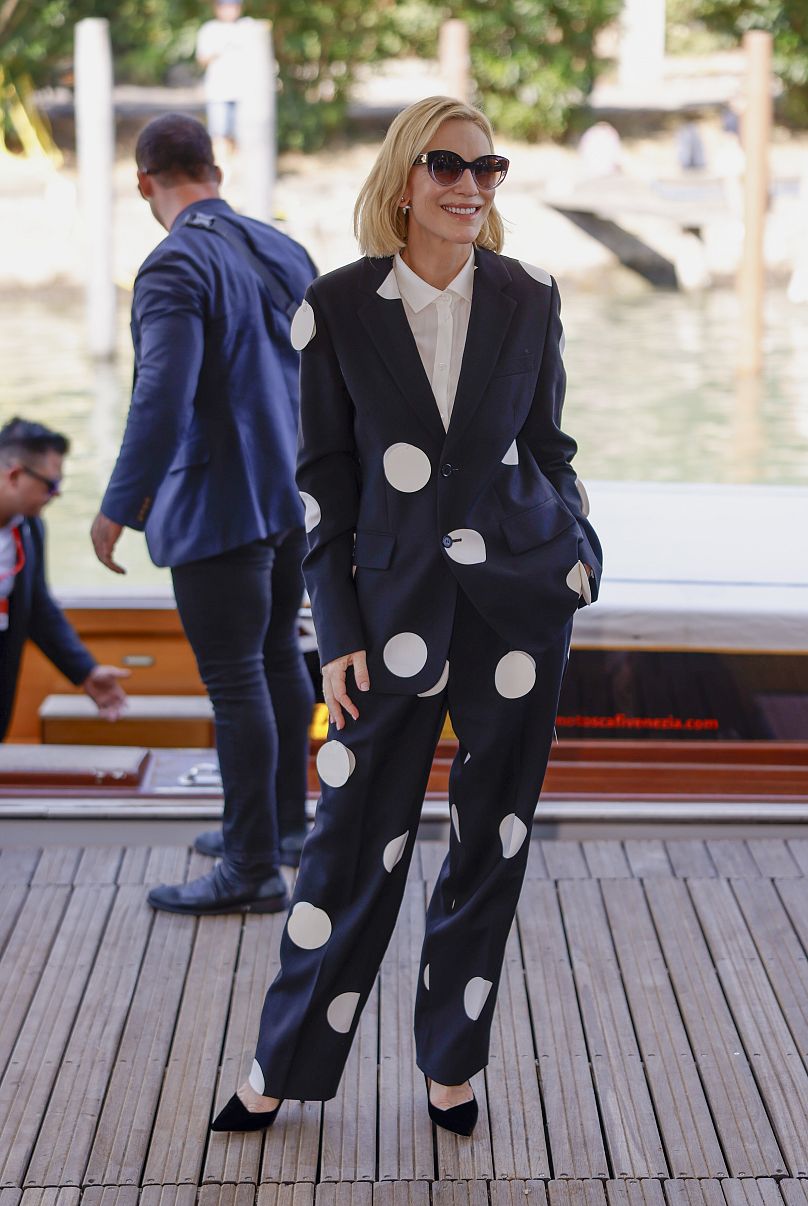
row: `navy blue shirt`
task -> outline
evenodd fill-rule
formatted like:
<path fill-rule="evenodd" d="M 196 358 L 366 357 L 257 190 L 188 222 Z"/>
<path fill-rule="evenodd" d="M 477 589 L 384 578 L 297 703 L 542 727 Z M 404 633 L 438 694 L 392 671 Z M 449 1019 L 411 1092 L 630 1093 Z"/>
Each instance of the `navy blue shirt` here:
<path fill-rule="evenodd" d="M 143 264 L 135 281 L 132 314 L 135 373 L 132 399 L 122 446 L 100 510 L 113 521 L 144 532 L 154 563 L 173 566 L 213 555 L 303 524 L 303 510 L 293 477 L 298 424 L 298 357 L 289 340 L 289 316 L 273 304 L 265 284 L 246 260 L 218 233 L 186 223 L 190 212 L 212 215 L 245 241 L 251 253 L 283 280 L 293 300 L 300 301 L 317 271 L 304 248 L 274 228 L 237 214 L 219 198 L 195 203 L 177 217 L 170 232 Z"/>

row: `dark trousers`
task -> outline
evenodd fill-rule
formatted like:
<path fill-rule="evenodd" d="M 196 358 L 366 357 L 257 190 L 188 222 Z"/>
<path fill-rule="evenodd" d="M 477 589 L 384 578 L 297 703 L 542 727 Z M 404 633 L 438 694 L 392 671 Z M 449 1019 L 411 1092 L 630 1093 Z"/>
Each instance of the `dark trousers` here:
<path fill-rule="evenodd" d="M 507 937 L 512 923 L 528 857 L 530 831 L 550 748 L 572 624 L 536 660 L 506 645 L 459 594 L 449 655 L 448 682 L 431 695 L 405 696 L 357 692 L 360 717 L 338 734 L 333 727 L 317 761 L 323 783 L 315 823 L 304 848 L 291 908 L 281 943 L 281 969 L 266 996 L 250 1083 L 259 1091 L 278 1098 L 327 1099 L 335 1095 L 362 1009 L 372 989 L 400 907 L 432 759 L 448 706 L 460 746 L 448 780 L 451 822 L 448 852 L 428 908 L 415 1008 L 416 1061 L 423 1072 L 442 1084 L 460 1084 L 487 1064 L 491 1023 Z"/>
<path fill-rule="evenodd" d="M 278 836 L 304 828 L 309 727 L 314 693 L 298 642 L 296 617 L 303 593 L 301 562 L 307 548 L 303 528 L 276 538 L 254 542 L 219 555 L 171 569 L 178 611 L 214 709 L 216 740 L 224 793 L 223 831 L 226 867 L 251 879 L 262 878 L 278 866 Z"/>

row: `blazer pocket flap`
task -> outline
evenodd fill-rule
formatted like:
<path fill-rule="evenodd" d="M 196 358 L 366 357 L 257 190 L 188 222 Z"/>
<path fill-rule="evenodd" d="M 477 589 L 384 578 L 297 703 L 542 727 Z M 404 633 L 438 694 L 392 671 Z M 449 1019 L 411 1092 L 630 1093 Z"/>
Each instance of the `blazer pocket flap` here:
<path fill-rule="evenodd" d="M 496 377 L 519 374 L 533 370 L 536 366 L 536 354 L 534 352 L 511 358 L 497 364 L 491 377 Z"/>
<path fill-rule="evenodd" d="M 510 551 L 516 555 L 545 543 L 551 540 L 576 522 L 574 517 L 554 499 L 550 498 L 537 506 L 510 516 L 500 523 Z"/>
<path fill-rule="evenodd" d="M 387 569 L 390 564 L 396 539 L 395 534 L 366 531 L 357 531 L 355 536 L 354 561 L 357 567 L 375 569 Z"/>
<path fill-rule="evenodd" d="M 175 472 L 187 468 L 207 463 L 210 458 L 210 452 L 206 443 L 201 440 L 190 441 L 179 449 L 171 466 L 169 472 Z"/>

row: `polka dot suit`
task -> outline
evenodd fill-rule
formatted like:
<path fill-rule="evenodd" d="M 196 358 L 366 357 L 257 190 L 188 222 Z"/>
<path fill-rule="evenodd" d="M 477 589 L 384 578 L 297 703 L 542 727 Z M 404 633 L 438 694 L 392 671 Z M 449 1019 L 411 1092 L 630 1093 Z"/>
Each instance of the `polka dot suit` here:
<path fill-rule="evenodd" d="M 533 815 L 546 765 L 575 609 L 596 599 L 601 569 L 601 548 L 586 515 L 586 494 L 570 465 L 577 446 L 559 427 L 565 389 L 557 286 L 542 270 L 478 249 L 468 335 L 452 418 L 445 431 L 401 304 L 384 293 L 391 260 L 362 260 L 316 281 L 292 324 L 292 340 L 301 350 L 301 434 L 298 469 L 311 551 L 304 565 L 323 662 L 366 648 L 372 690 L 362 695 L 349 685 L 362 713 L 339 733 L 332 727 L 317 759 L 322 791 L 313 831 L 307 840 L 281 947 L 281 970 L 267 993 L 250 1081 L 256 1090 L 280 1098 L 327 1099 L 335 1094 L 364 1002 L 370 993 L 398 913 L 435 746 L 448 709 L 460 743 L 449 780 L 451 827 L 448 853 L 429 905 L 415 1015 L 418 1067 L 440 1084 L 462 1083 L 485 1065 L 503 953 L 524 875 Z"/>

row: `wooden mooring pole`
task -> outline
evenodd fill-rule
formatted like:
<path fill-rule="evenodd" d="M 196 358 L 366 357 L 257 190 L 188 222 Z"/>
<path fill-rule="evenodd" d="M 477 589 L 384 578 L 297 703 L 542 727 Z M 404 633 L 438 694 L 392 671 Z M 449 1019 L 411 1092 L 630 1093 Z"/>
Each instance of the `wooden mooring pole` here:
<path fill-rule="evenodd" d="M 242 92 L 237 111 L 237 139 L 243 175 L 244 198 L 243 211 L 249 216 L 265 222 L 271 221 L 276 168 L 276 75 L 271 22 L 263 20 L 249 22 L 249 39 L 245 50 Z"/>
<path fill-rule="evenodd" d="M 89 353 L 96 358 L 112 358 L 115 352 L 116 332 L 116 300 L 113 273 L 113 173 L 114 159 L 113 70 L 108 21 L 102 18 L 86 18 L 75 25 L 74 59 L 75 83 L 75 114 L 78 172 L 79 206 L 81 217 L 86 299 L 87 341 Z"/>
<path fill-rule="evenodd" d="M 764 31 L 754 30 L 746 33 L 743 43 L 747 58 L 746 91 L 741 130 L 745 157 L 744 201 L 744 243 L 738 279 L 740 306 L 740 332 L 738 370 L 740 375 L 757 375 L 761 373 L 763 362 L 763 314 L 765 287 L 764 240 L 769 188 L 769 148 L 772 120 L 772 95 L 771 76 L 772 36 Z"/>
<path fill-rule="evenodd" d="M 471 97 L 470 53 L 470 35 L 467 23 L 460 19 L 451 19 L 444 22 L 439 31 L 439 54 L 440 72 L 447 95 L 469 104 Z"/>

